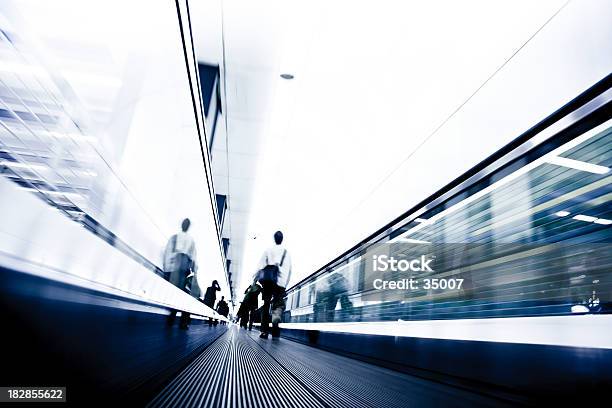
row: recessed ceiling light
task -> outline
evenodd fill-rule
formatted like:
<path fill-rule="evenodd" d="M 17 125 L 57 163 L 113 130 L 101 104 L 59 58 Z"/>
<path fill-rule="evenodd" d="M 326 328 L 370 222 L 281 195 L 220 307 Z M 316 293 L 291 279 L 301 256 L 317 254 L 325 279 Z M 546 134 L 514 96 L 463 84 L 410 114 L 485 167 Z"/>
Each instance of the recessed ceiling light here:
<path fill-rule="evenodd" d="M 563 157 L 556 156 L 548 159 L 548 163 L 566 167 L 597 174 L 604 174 L 608 173 L 610 169 L 605 166 L 597 165 L 577 160 L 567 158 Z"/>
<path fill-rule="evenodd" d="M 580 214 L 573 217 L 573 219 L 574 219 L 587 222 L 593 222 L 598 219 L 596 218 L 598 217 L 594 217 Z"/>
<path fill-rule="evenodd" d="M 280 74 L 281 78 L 288 80 L 294 79 L 294 75 L 285 73 L 286 74 Z"/>
<path fill-rule="evenodd" d="M 602 218 L 599 218 L 593 222 L 599 224 L 604 225 L 610 225 L 612 224 L 612 220 Z"/>
<path fill-rule="evenodd" d="M 431 244 L 431 242 L 427 241 L 420 240 L 416 239 L 406 238 L 402 238 L 397 241 L 399 242 L 407 243 L 420 244 Z"/>
<path fill-rule="evenodd" d="M 25 163 L 15 162 L 4 160 L 5 161 L 0 161 L 0 166 L 6 166 L 10 168 L 16 168 L 30 170 L 43 170 L 47 169 L 45 166 L 37 164 L 33 164 Z"/>
<path fill-rule="evenodd" d="M 586 306 L 582 305 L 573 305 L 571 308 L 571 312 L 574 313 L 588 313 L 589 311 L 589 310 Z"/>
<path fill-rule="evenodd" d="M 416 223 L 424 226 L 431 225 L 436 221 L 434 220 L 421 218 L 419 217 L 420 218 L 415 218 L 413 221 Z"/>
<path fill-rule="evenodd" d="M 556 216 L 563 217 L 567 216 L 571 213 L 567 211 L 559 211 L 555 213 Z"/>

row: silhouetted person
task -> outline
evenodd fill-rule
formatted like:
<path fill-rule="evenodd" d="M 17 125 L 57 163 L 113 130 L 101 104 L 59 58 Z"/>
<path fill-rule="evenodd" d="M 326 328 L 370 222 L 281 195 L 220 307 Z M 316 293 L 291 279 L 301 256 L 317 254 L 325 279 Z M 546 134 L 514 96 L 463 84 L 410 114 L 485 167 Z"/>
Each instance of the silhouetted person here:
<path fill-rule="evenodd" d="M 188 285 L 188 276 L 193 276 L 197 268 L 196 261 L 196 250 L 195 241 L 188 232 L 190 225 L 190 221 L 187 217 L 182 222 L 180 231 L 169 239 L 164 252 L 164 272 L 168 277 L 170 282 L 179 288 L 189 293 L 191 288 Z M 188 329 L 190 318 L 188 312 L 181 311 L 180 328 L 184 329 Z M 173 309 L 168 319 L 168 324 L 172 325 L 175 319 L 177 311 Z"/>
<path fill-rule="evenodd" d="M 240 327 L 242 327 L 246 329 L 248 324 L 248 315 L 246 305 L 244 301 L 240 303 L 240 306 L 237 313 L 237 322 L 239 323 Z"/>
<path fill-rule="evenodd" d="M 254 281 L 245 291 L 245 295 L 241 307 L 243 307 L 244 323 L 243 327 L 247 328 L 247 321 L 248 323 L 248 329 L 252 331 L 252 328 L 258 306 L 258 297 L 261 292 L 262 288 Z"/>
<path fill-rule="evenodd" d="M 221 290 L 221 289 L 217 281 L 218 280 L 213 280 L 211 286 L 207 288 L 205 293 L 204 300 L 204 304 L 211 308 L 212 309 L 214 309 L 216 298 L 216 292 Z M 209 326 L 212 326 L 212 318 L 209 318 Z"/>
<path fill-rule="evenodd" d="M 262 297 L 264 304 L 262 309 L 261 324 L 261 333 L 260 337 L 267 339 L 270 331 L 270 320 L 272 320 L 272 337 L 280 337 L 280 330 L 279 325 L 285 306 L 284 300 L 286 287 L 289 281 L 291 273 L 291 259 L 289 253 L 282 245 L 283 239 L 283 235 L 281 231 L 277 231 L 274 235 L 275 245 L 269 248 L 264 252 L 260 261 L 256 278 L 262 286 Z"/>
<path fill-rule="evenodd" d="M 218 302 L 216 310 L 219 314 L 227 318 L 227 317 L 229 313 L 229 307 L 228 303 L 224 300 L 224 296 L 222 296 L 221 300 Z M 221 324 L 225 324 L 224 320 Z"/>

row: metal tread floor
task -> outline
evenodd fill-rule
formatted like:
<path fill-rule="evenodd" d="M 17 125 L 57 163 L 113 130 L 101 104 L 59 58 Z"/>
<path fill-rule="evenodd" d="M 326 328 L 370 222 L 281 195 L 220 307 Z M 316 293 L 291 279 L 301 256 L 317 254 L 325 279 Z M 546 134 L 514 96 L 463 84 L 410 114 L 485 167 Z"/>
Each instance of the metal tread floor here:
<path fill-rule="evenodd" d="M 507 406 L 502 401 L 390 370 L 284 339 L 264 340 L 258 337 L 259 332 L 248 332 L 233 326 L 200 354 L 196 359 L 150 402 L 149 407 L 373 407 L 384 406 L 388 408 L 398 407 L 475 406 Z"/>

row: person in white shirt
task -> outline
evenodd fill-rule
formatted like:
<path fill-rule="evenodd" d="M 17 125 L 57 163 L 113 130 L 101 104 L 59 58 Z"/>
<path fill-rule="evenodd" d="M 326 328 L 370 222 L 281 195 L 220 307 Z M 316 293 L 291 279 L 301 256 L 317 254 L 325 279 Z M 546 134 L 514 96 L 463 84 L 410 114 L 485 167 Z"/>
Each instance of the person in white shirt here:
<path fill-rule="evenodd" d="M 281 319 L 285 306 L 284 300 L 285 296 L 285 291 L 291 276 L 291 256 L 282 244 L 284 238 L 281 231 L 277 231 L 274 235 L 275 245 L 265 250 L 258 265 L 258 272 L 256 273 L 255 280 L 260 282 L 262 289 L 262 299 L 264 303 L 262 311 L 261 322 L 261 338 L 268 338 L 270 321 L 272 319 L 272 337 L 280 337 L 280 332 L 279 323 Z M 270 316 L 270 306 L 272 309 L 272 316 Z"/>
<path fill-rule="evenodd" d="M 194 292 L 199 296 L 200 291 L 194 275 L 197 269 L 196 258 L 197 254 L 194 240 L 188 232 L 191 222 L 188 218 L 182 220 L 181 230 L 170 238 L 166 246 L 164 254 L 164 273 L 169 276 L 169 281 L 180 289 L 189 293 L 191 289 L 188 284 L 189 278 L 191 279 L 192 285 L 197 285 Z M 189 314 L 183 311 L 181 315 L 180 327 L 183 329 L 188 329 L 189 319 Z M 168 319 L 168 325 L 172 325 L 176 316 L 177 311 L 173 310 Z"/>

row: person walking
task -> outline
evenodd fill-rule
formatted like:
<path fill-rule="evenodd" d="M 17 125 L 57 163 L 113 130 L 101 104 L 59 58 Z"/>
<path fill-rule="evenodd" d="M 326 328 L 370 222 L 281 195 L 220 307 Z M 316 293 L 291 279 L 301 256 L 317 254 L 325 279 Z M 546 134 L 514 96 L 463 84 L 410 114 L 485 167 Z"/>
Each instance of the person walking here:
<path fill-rule="evenodd" d="M 277 231 L 274 235 L 274 239 L 275 245 L 265 250 L 261 258 L 255 278 L 262 285 L 262 297 L 264 305 L 262 309 L 260 338 L 267 339 L 270 333 L 277 339 L 280 335 L 280 330 L 279 325 L 285 306 L 285 291 L 291 275 L 291 257 L 287 250 L 282 244 L 284 237 L 282 231 Z M 270 320 L 272 323 L 272 329 L 270 332 Z"/>
<path fill-rule="evenodd" d="M 248 323 L 248 329 L 251 330 L 253 325 L 256 313 L 258 306 L 258 298 L 262 288 L 254 281 L 245 291 L 245 295 L 242 303 L 244 320 L 244 327 L 247 328 L 247 321 Z"/>
<path fill-rule="evenodd" d="M 166 246 L 164 253 L 164 272 L 170 282 L 185 292 L 190 293 L 190 288 L 188 284 L 188 277 L 194 275 L 197 268 L 196 258 L 197 254 L 196 249 L 195 242 L 192 236 L 188 233 L 191 223 L 189 219 L 185 218 L 181 224 L 181 231 L 171 237 Z M 189 327 L 190 317 L 188 312 L 182 311 L 180 321 L 180 329 L 186 329 Z M 173 325 L 178 310 L 172 310 L 168 318 L 167 322 L 169 326 Z"/>
<path fill-rule="evenodd" d="M 241 328 L 247 328 L 249 316 L 248 317 L 248 313 L 245 301 L 241 302 L 237 313 L 237 322 Z"/>
<path fill-rule="evenodd" d="M 209 286 L 206 290 L 204 298 L 204 304 L 214 310 L 215 303 L 216 299 L 216 292 L 221 290 L 217 280 L 213 280 L 211 286 Z M 213 322 L 213 318 L 209 318 L 209 326 L 212 326 Z"/>
<path fill-rule="evenodd" d="M 229 307 L 228 303 L 224 300 L 224 296 L 222 296 L 221 300 L 218 302 L 216 310 L 221 316 L 227 317 L 229 313 Z M 225 321 L 223 321 L 222 324 L 225 325 Z"/>

